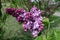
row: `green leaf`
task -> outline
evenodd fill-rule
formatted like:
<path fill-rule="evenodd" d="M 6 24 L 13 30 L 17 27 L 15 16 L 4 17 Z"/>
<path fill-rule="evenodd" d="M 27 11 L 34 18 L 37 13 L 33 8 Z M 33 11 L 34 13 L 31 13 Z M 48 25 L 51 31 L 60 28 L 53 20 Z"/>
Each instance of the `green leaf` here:
<path fill-rule="evenodd" d="M 42 36 L 38 36 L 35 40 L 43 40 Z"/>
<path fill-rule="evenodd" d="M 49 24 L 49 19 L 47 18 L 43 18 L 43 22 L 44 26 L 48 26 Z"/>

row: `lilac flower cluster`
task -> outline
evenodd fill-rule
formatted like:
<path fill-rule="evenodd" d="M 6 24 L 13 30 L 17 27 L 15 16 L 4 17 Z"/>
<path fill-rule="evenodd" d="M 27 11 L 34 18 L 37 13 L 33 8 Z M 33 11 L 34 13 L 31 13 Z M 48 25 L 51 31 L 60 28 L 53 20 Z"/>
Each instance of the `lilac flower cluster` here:
<path fill-rule="evenodd" d="M 38 36 L 39 32 L 41 32 L 42 31 L 44 27 L 43 26 L 41 12 L 42 14 L 41 10 L 37 9 L 37 7 L 33 6 L 30 11 L 30 12 L 25 11 L 23 8 L 19 9 L 13 8 L 8 8 L 6 9 L 6 13 L 7 13 L 13 16 L 14 18 L 15 16 L 18 22 L 22 22 L 23 20 L 23 27 L 25 31 L 26 31 L 30 30 L 33 36 L 34 37 Z"/>
<path fill-rule="evenodd" d="M 23 8 L 19 9 L 13 8 L 6 8 L 6 13 L 7 13 L 13 16 L 14 18 L 15 16 L 18 22 L 22 22 L 23 21 L 24 15 L 25 10 Z"/>

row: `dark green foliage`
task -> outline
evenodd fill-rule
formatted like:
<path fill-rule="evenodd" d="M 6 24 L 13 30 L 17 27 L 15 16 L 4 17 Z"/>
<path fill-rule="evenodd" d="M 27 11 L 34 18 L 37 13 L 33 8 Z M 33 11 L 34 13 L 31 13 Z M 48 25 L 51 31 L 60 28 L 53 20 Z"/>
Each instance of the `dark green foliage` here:
<path fill-rule="evenodd" d="M 2 4 L 0 0 L 0 18 L 2 15 L 2 11 L 1 13 Z"/>

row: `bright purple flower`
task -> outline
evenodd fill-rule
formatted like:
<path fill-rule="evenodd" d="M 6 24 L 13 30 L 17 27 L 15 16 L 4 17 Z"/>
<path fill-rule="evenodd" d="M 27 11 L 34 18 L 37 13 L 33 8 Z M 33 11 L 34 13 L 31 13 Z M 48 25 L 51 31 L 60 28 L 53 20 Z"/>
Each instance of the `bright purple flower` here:
<path fill-rule="evenodd" d="M 41 31 L 44 29 L 43 25 L 39 26 L 38 30 Z"/>
<path fill-rule="evenodd" d="M 33 6 L 30 11 L 32 14 L 34 19 L 37 20 L 38 18 L 42 19 L 41 13 L 43 13 L 38 9 L 36 8 L 38 7 Z"/>
<path fill-rule="evenodd" d="M 34 24 L 33 29 L 35 29 L 39 28 L 39 25 L 37 21 L 35 21 Z"/>
<path fill-rule="evenodd" d="M 23 15 L 25 11 L 22 7 L 21 9 L 17 9 L 15 12 L 15 13 L 12 14 L 12 16 L 17 17 L 22 14 Z"/>
<path fill-rule="evenodd" d="M 28 20 L 33 21 L 35 21 L 33 19 L 33 15 L 29 12 L 25 12 L 24 15 L 24 21 L 30 21 Z"/>
<path fill-rule="evenodd" d="M 31 8 L 30 12 L 34 13 L 34 12 L 38 10 L 36 6 L 35 5 Z"/>
<path fill-rule="evenodd" d="M 24 19 L 23 15 L 20 15 L 15 19 L 19 22 L 23 22 L 23 17 Z"/>
<path fill-rule="evenodd" d="M 41 14 L 41 9 L 40 11 L 37 7 L 33 6 L 30 11 L 30 12 L 36 15 L 39 14 Z M 37 14 L 35 14 L 35 13 L 36 13 Z"/>
<path fill-rule="evenodd" d="M 39 32 L 43 30 L 43 25 L 41 20 L 37 20 L 34 22 L 30 21 L 26 22 L 25 20 L 24 26 L 23 26 L 25 31 L 30 30 L 32 33 L 33 37 L 36 37 L 39 33 Z M 35 32 L 36 30 L 36 34 Z"/>
<path fill-rule="evenodd" d="M 36 31 L 32 31 L 32 33 L 33 37 L 37 37 L 39 33 L 37 30 Z"/>
<path fill-rule="evenodd" d="M 23 22 L 25 10 L 21 8 L 21 9 L 16 10 L 16 12 L 15 16 L 18 22 Z"/>
<path fill-rule="evenodd" d="M 28 29 L 26 25 L 27 21 L 26 23 L 25 21 L 23 25 L 24 31 L 27 31 Z"/>
<path fill-rule="evenodd" d="M 26 29 L 31 30 L 33 26 L 33 22 L 31 21 L 26 21 L 28 22 L 24 22 L 23 26 L 25 31 L 26 30 L 28 30 Z"/>

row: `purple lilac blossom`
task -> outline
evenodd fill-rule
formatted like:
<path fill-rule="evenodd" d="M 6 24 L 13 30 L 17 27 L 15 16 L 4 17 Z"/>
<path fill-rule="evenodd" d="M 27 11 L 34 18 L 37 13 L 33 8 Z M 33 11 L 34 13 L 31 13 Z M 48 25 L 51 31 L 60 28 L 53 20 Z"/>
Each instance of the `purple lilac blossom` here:
<path fill-rule="evenodd" d="M 33 17 L 32 13 L 28 12 L 25 12 L 24 15 L 24 21 L 34 21 L 33 18 Z"/>
<path fill-rule="evenodd" d="M 37 31 L 32 31 L 32 33 L 33 37 L 37 37 L 39 33 L 39 31 L 35 30 Z"/>
<path fill-rule="evenodd" d="M 22 15 L 22 17 L 25 11 L 23 8 L 19 8 L 21 9 L 17 9 L 15 12 L 14 16 L 17 17 L 20 15 Z"/>
<path fill-rule="evenodd" d="M 25 10 L 21 8 L 21 9 L 16 10 L 16 18 L 18 22 L 19 22 L 23 21 L 24 17 L 24 13 L 27 12 Z"/>
<path fill-rule="evenodd" d="M 43 28 L 42 19 L 43 19 L 41 15 L 41 10 L 38 10 L 37 7 L 33 6 L 29 13 L 25 13 L 25 17 L 26 15 L 25 20 L 27 21 L 27 22 L 24 27 L 24 30 L 28 30 L 27 29 L 31 31 L 33 36 L 34 37 L 38 36 L 39 32 L 43 30 Z M 31 16 L 32 18 L 34 21 L 34 22 L 30 20 Z M 31 25 L 32 22 L 33 25 Z M 31 15 L 30 16 L 30 14 L 31 14 Z M 26 19 L 27 19 L 28 20 L 26 20 Z M 30 22 L 31 22 L 31 23 L 30 24 Z M 28 26 L 27 27 L 27 25 L 28 25 Z M 32 27 L 32 28 L 31 29 L 31 27 Z"/>
<path fill-rule="evenodd" d="M 41 13 L 42 13 L 40 9 L 39 9 L 35 6 L 33 6 L 30 11 L 31 12 L 26 12 L 23 8 L 19 9 L 12 8 L 8 8 L 6 9 L 6 13 L 7 13 L 13 16 L 14 17 L 16 17 L 16 20 L 19 22 L 23 22 L 21 21 L 25 22 L 23 24 L 24 31 L 26 31 L 30 30 L 33 36 L 34 37 L 38 36 L 39 32 L 41 32 L 42 31 L 44 27 L 43 28 L 42 18 L 43 20 Z"/>

